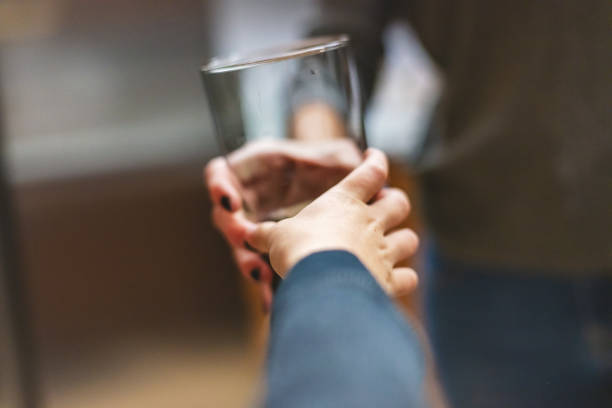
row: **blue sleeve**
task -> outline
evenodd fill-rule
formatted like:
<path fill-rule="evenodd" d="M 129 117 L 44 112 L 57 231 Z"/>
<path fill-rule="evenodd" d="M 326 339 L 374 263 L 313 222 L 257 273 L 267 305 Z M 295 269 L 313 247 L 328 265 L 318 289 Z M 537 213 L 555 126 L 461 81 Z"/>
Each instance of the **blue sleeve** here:
<path fill-rule="evenodd" d="M 299 262 L 292 270 L 277 292 L 273 305 L 267 367 L 265 406 L 269 408 L 335 407 L 424 407 L 424 359 L 415 333 L 368 271 L 354 255 L 345 251 L 324 251 L 309 256 Z"/>

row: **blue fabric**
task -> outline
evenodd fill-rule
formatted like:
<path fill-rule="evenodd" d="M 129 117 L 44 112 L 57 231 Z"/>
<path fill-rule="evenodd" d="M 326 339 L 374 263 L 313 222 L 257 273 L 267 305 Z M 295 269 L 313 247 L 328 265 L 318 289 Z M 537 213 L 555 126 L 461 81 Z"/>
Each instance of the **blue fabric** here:
<path fill-rule="evenodd" d="M 267 366 L 267 392 L 264 405 L 269 408 L 334 407 L 423 407 L 424 360 L 415 334 L 406 321 L 367 270 L 354 255 L 344 251 L 325 251 L 308 256 L 295 266 L 277 291 L 272 311 L 270 342 Z"/>
<path fill-rule="evenodd" d="M 427 325 L 435 355 L 440 378 L 452 408 L 468 408 L 493 407 L 497 408 L 550 407 L 612 407 L 612 278 L 554 278 L 554 271 L 550 271 L 544 276 L 542 272 L 468 265 L 445 258 L 432 247 L 428 254 L 425 301 Z"/>

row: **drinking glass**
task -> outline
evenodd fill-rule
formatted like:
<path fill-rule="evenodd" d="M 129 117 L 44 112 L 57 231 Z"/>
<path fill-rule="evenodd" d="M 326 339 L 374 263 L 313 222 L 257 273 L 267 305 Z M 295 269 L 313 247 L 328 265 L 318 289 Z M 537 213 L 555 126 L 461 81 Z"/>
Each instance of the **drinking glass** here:
<path fill-rule="evenodd" d="M 336 183 L 362 161 L 362 152 L 366 145 L 363 127 L 361 99 L 357 74 L 348 37 L 341 35 L 306 39 L 287 46 L 224 59 L 214 58 L 202 68 L 202 79 L 216 129 L 216 135 L 221 149 L 234 175 L 236 184 L 242 194 L 245 211 L 253 221 L 276 220 L 293 215 L 300 209 Z"/>

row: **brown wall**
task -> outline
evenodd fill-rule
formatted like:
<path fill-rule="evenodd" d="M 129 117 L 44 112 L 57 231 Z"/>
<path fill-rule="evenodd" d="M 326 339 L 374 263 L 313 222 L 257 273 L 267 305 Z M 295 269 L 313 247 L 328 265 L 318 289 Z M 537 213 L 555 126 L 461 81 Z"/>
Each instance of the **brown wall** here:
<path fill-rule="evenodd" d="M 196 164 L 104 175 L 88 178 L 23 185 L 17 189 L 22 247 L 29 291 L 33 312 L 36 341 L 42 352 L 63 348 L 83 347 L 145 332 L 163 334 L 179 330 L 187 332 L 205 330 L 214 333 L 221 329 L 240 330 L 244 323 L 242 299 L 240 295 L 239 277 L 230 260 L 229 252 L 219 236 L 210 225 L 208 199 L 201 184 L 201 164 Z"/>

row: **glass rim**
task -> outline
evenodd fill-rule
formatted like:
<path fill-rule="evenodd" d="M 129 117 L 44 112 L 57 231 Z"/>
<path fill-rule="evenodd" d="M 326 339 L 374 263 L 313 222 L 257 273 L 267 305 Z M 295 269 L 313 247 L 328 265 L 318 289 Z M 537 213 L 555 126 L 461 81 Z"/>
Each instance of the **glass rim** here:
<path fill-rule="evenodd" d="M 341 48 L 348 46 L 350 41 L 349 36 L 345 34 L 337 35 L 312 37 L 300 40 L 287 44 L 271 48 L 264 49 L 228 57 L 214 57 L 201 67 L 201 72 L 208 74 L 220 73 L 239 70 L 258 65 L 307 56 L 313 55 Z"/>

